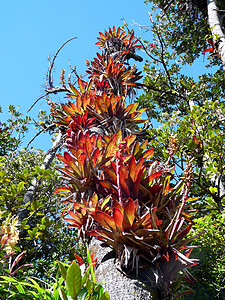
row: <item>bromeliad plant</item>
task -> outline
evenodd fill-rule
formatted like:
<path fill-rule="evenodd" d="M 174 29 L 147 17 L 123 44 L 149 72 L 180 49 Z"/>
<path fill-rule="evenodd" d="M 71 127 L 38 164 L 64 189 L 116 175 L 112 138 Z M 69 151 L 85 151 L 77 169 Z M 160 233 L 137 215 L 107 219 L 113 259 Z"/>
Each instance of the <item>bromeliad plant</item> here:
<path fill-rule="evenodd" d="M 63 196 L 63 202 L 67 205 L 64 210 L 65 220 L 69 223 L 69 227 L 78 228 L 80 236 L 87 242 L 94 236 L 115 250 L 121 269 L 131 276 L 135 276 L 144 281 L 149 288 L 154 291 L 156 299 L 162 299 L 181 295 L 180 282 L 184 279 L 192 281 L 191 275 L 186 269 L 196 264 L 196 260 L 188 258 L 192 250 L 187 244 L 190 240 L 186 238 L 192 227 L 191 217 L 187 210 L 188 194 L 191 181 L 191 164 L 187 161 L 187 167 L 182 180 L 174 187 L 170 182 L 174 169 L 170 165 L 170 161 L 176 150 L 176 142 L 172 136 L 169 150 L 169 159 L 165 164 L 153 160 L 153 149 L 147 149 L 148 140 L 145 130 L 139 127 L 141 110 L 137 110 L 138 104 L 127 104 L 127 98 L 135 94 L 135 90 L 138 86 L 137 81 L 140 77 L 140 73 L 136 71 L 136 67 L 130 67 L 129 62 L 130 58 L 141 60 L 134 52 L 139 47 L 133 33 L 129 35 L 119 28 L 114 27 L 100 36 L 98 44 L 103 51 L 94 61 L 88 64 L 89 81 L 78 78 L 78 89 L 71 85 L 66 89 L 71 91 L 67 96 L 70 100 L 67 104 L 63 104 L 59 107 L 53 107 L 52 112 L 58 125 L 65 134 L 66 140 L 65 145 L 67 149 L 63 156 L 57 155 L 64 164 L 58 168 L 67 184 L 57 189 L 57 193 Z"/>

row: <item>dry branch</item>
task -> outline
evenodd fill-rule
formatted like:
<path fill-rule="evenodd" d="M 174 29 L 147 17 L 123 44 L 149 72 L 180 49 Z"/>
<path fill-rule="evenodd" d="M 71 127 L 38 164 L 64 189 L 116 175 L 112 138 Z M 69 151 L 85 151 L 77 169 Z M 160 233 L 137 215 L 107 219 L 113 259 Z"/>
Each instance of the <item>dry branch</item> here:
<path fill-rule="evenodd" d="M 73 37 L 65 42 L 57 51 L 53 58 L 51 62 L 49 60 L 49 67 L 47 75 L 47 80 L 46 84 L 45 95 L 42 96 L 37 99 L 32 105 L 29 109 L 28 112 L 32 109 L 35 104 L 41 99 L 49 95 L 50 94 L 56 94 L 60 92 L 70 92 L 70 90 L 66 87 L 60 87 L 58 86 L 54 87 L 53 82 L 52 72 L 55 60 L 57 56 L 61 50 L 66 44 L 72 40 L 76 39 L 76 37 Z M 23 200 L 22 206 L 24 206 L 23 208 L 19 208 L 17 213 L 18 219 L 19 224 L 21 225 L 22 221 L 26 218 L 28 217 L 29 211 L 27 207 L 32 201 L 35 195 L 38 185 L 40 184 L 40 180 L 36 178 L 34 178 L 31 184 L 25 194 Z M 57 138 L 53 144 L 52 148 L 47 152 L 46 156 L 42 165 L 41 164 L 41 168 L 45 170 L 49 168 L 51 163 L 55 156 L 58 149 L 62 146 L 63 138 L 63 133 L 59 131 Z M 41 133 L 40 131 L 34 138 Z"/>

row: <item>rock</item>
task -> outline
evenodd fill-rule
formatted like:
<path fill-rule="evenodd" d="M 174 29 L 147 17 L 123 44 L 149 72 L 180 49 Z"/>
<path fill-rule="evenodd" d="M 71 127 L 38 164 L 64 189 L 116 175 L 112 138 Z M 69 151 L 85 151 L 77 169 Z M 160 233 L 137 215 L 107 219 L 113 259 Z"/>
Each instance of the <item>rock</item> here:
<path fill-rule="evenodd" d="M 115 262 L 115 258 L 110 255 L 112 252 L 109 247 L 102 247 L 100 241 L 96 240 L 92 240 L 89 248 L 91 253 L 95 252 L 95 255 L 98 259 L 98 264 L 96 270 L 96 281 L 102 285 L 104 289 L 104 291 L 108 291 L 111 300 L 148 300 L 152 298 L 148 291 L 144 287 L 142 283 L 135 279 L 128 278 L 121 272 L 116 268 Z"/>

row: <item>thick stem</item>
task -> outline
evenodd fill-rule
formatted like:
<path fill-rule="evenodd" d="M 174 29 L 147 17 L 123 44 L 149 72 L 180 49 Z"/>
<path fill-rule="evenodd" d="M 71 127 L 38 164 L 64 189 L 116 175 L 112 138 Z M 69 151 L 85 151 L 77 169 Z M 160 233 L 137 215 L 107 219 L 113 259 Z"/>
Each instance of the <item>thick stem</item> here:
<path fill-rule="evenodd" d="M 118 158 L 116 161 L 116 165 L 117 181 L 118 192 L 118 196 L 119 200 L 118 198 L 120 205 L 122 202 L 122 195 L 121 191 L 120 176 L 120 163 L 121 163 Z"/>

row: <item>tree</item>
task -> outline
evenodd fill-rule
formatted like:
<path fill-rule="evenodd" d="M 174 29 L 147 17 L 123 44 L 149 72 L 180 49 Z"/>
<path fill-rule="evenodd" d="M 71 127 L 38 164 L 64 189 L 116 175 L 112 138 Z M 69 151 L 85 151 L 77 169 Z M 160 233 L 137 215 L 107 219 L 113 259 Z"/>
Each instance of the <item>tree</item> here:
<path fill-rule="evenodd" d="M 55 168 L 58 161 L 54 160 L 48 165 L 48 169 L 40 168 L 46 160 L 46 152 L 42 150 L 20 148 L 23 139 L 23 135 L 27 132 L 29 125 L 29 118 L 23 119 L 21 114 L 12 106 L 9 106 L 11 116 L 7 122 L 1 124 L 1 138 L 0 175 L 0 181 L 1 185 L 0 192 L 0 210 L 2 217 L 1 224 L 11 218 L 18 220 L 17 228 L 20 232 L 20 237 L 17 243 L 16 252 L 20 252 L 25 253 L 21 259 L 20 264 L 26 263 L 27 264 L 32 263 L 33 268 L 30 267 L 28 272 L 43 279 L 50 280 L 49 269 L 53 268 L 52 272 L 55 272 L 53 264 L 58 255 L 62 260 L 72 258 L 75 251 L 80 255 L 83 251 L 77 243 L 75 237 L 72 242 L 64 221 L 60 219 L 59 198 L 53 191 L 61 184 L 58 173 Z M 35 181 L 39 183 L 30 202 L 24 203 L 24 199 L 33 181 Z M 27 214 L 21 219 L 19 219 L 20 215 L 24 210 Z"/>
<path fill-rule="evenodd" d="M 146 95 L 141 96 L 139 100 L 143 106 L 147 107 L 147 113 L 149 117 L 155 117 L 162 118 L 160 112 L 165 113 L 165 119 L 168 120 L 174 110 L 181 116 L 171 121 L 172 123 L 167 125 L 174 129 L 180 136 L 181 131 L 185 132 L 183 138 L 187 137 L 186 142 L 180 138 L 180 153 L 190 154 L 198 159 L 199 164 L 203 163 L 203 168 L 199 167 L 197 176 L 199 188 L 203 181 L 209 181 L 205 188 L 205 193 L 213 197 L 221 213 L 223 212 L 222 200 L 224 196 L 223 177 L 223 134 L 224 130 L 223 125 L 224 116 L 223 103 L 224 91 L 223 87 L 224 83 L 224 73 L 220 70 L 216 71 L 214 75 L 204 74 L 200 76 L 198 82 L 194 82 L 193 78 L 185 76 L 182 72 L 181 67 L 175 62 L 175 58 L 178 62 L 192 62 L 202 51 L 192 45 L 187 47 L 186 35 L 192 36 L 195 44 L 195 35 L 189 35 L 193 31 L 188 30 L 186 21 L 192 22 L 198 29 L 198 24 L 193 23 L 197 20 L 201 19 L 203 12 L 196 10 L 197 8 L 193 5 L 193 11 L 188 11 L 184 10 L 184 3 L 178 2 L 177 6 L 172 1 L 170 6 L 163 10 L 162 15 L 156 15 L 158 23 L 154 23 L 152 28 L 155 35 L 157 44 L 151 51 L 152 60 L 149 60 L 145 67 L 147 75 L 144 80 L 146 92 Z M 183 25 L 178 28 L 175 25 L 175 20 L 179 16 Z M 212 136 L 220 135 L 220 139 L 212 145 Z M 215 193 L 211 193 L 208 189 L 211 185 L 219 190 Z M 171 13 L 172 17 L 169 22 L 166 20 L 165 13 Z M 210 172 L 209 164 L 213 168 L 216 162 L 217 168 L 213 170 L 214 176 Z M 177 43 L 181 35 L 181 31 L 185 31 L 186 36 Z M 192 148 L 188 150 L 183 149 L 182 145 L 185 146 L 188 142 Z M 152 44 L 146 44 L 144 48 L 152 49 Z M 176 50 L 173 53 L 169 52 L 169 46 Z M 201 27 L 201 31 L 206 32 L 206 22 L 205 27 Z M 212 57 L 213 61 L 211 63 L 215 64 L 217 58 Z M 190 14 L 195 14 L 195 18 L 190 19 Z M 183 45 L 188 49 L 184 54 Z M 163 67 L 157 70 L 156 66 Z M 201 43 L 205 42 L 203 36 Z M 178 122 L 178 126 L 174 123 L 173 122 Z M 185 121 L 181 117 L 185 116 Z M 204 174 L 203 170 L 207 170 Z"/>
<path fill-rule="evenodd" d="M 0 157 L 6 156 L 7 155 L 9 151 L 15 151 L 20 145 L 21 147 L 22 140 L 25 134 L 28 130 L 28 125 L 30 120 L 29 116 L 22 120 L 22 114 L 18 112 L 14 106 L 10 105 L 9 107 L 9 111 L 10 117 L 7 121 L 8 122 L 0 122 Z M 0 113 L 2 113 L 2 109 L 0 106 Z"/>
<path fill-rule="evenodd" d="M 215 28 L 210 20 L 212 15 L 211 7 L 215 1 L 172 1 L 168 3 L 161 1 L 154 1 L 153 13 L 149 15 L 151 24 L 146 30 L 152 30 L 154 37 L 153 42 L 142 41 L 145 50 L 149 58 L 144 67 L 146 75 L 143 81 L 144 94 L 139 97 L 138 101 L 142 107 L 147 107 L 147 115 L 156 119 L 162 123 L 161 127 L 149 130 L 151 140 L 149 147 L 154 145 L 159 160 L 165 160 L 169 155 L 167 150 L 171 134 L 177 138 L 177 150 L 172 162 L 178 167 L 178 172 L 173 178 L 175 184 L 180 178 L 180 173 L 184 168 L 185 160 L 192 161 L 194 165 L 191 192 L 194 197 L 201 197 L 192 202 L 192 207 L 195 211 L 195 229 L 198 234 L 205 229 L 205 234 L 200 237 L 194 243 L 201 246 L 200 265 L 196 267 L 197 287 L 196 299 L 203 297 L 224 297 L 224 274 L 220 257 L 224 255 L 223 246 L 215 236 L 222 238 L 224 208 L 225 202 L 224 182 L 225 178 L 224 169 L 224 118 L 225 114 L 224 105 L 224 77 L 222 52 L 219 53 L 217 41 L 220 33 L 215 34 L 217 27 L 224 33 L 224 26 L 222 22 L 223 8 L 224 3 L 219 1 L 217 3 L 221 21 Z M 209 62 L 207 66 L 212 73 L 201 74 L 197 80 L 184 74 L 182 66 L 188 63 L 192 65 L 197 58 L 209 52 Z M 223 39 L 219 39 L 221 49 L 223 44 Z M 211 48 L 207 48 L 206 41 L 210 44 Z M 214 240 L 209 243 L 209 235 Z M 211 254 L 210 260 L 204 258 Z M 215 235 L 211 234 L 215 230 Z"/>
<path fill-rule="evenodd" d="M 218 5 L 215 0 L 207 0 L 208 21 L 209 26 L 212 33 L 213 41 L 214 46 L 215 44 L 215 50 L 213 51 L 218 51 L 218 55 L 220 56 L 224 69 L 225 69 L 225 51 L 224 24 L 224 13 L 223 8 L 224 10 L 224 4 L 222 1 L 218 1 Z"/>

